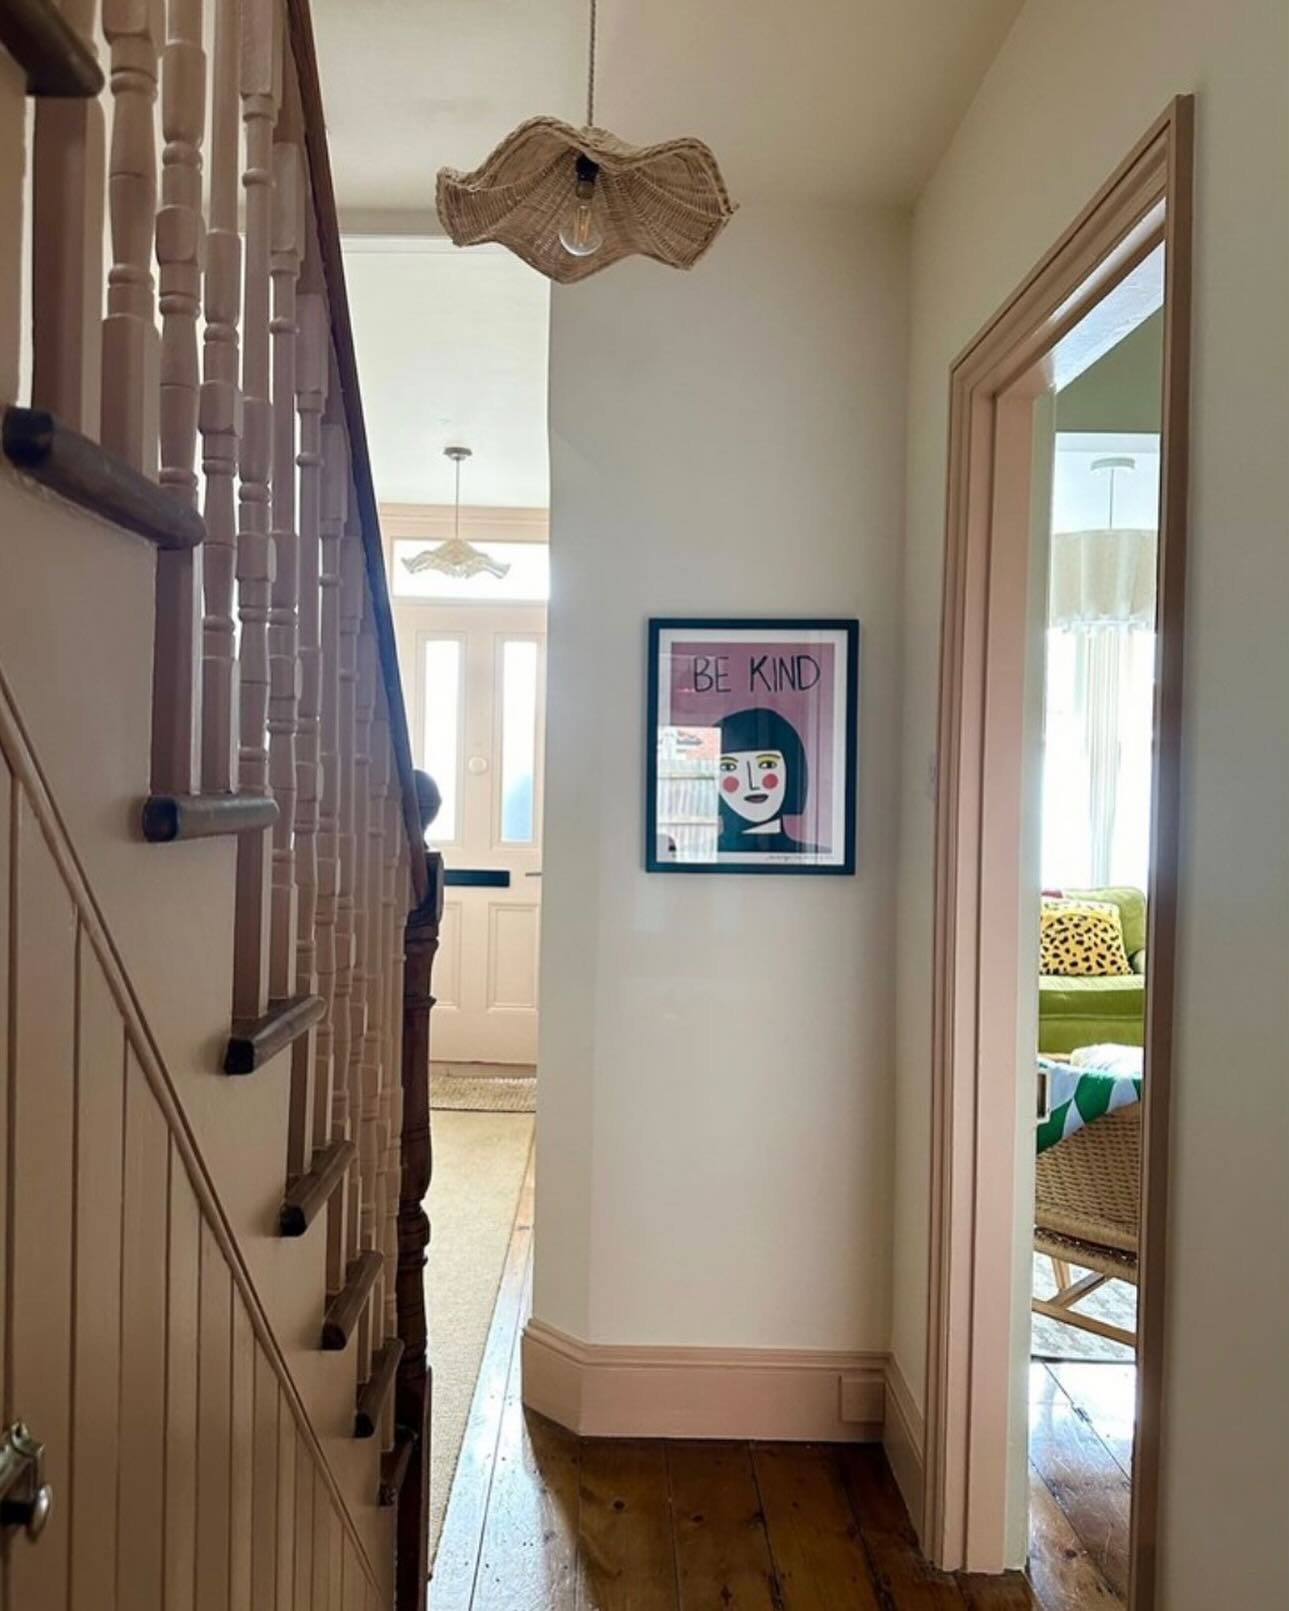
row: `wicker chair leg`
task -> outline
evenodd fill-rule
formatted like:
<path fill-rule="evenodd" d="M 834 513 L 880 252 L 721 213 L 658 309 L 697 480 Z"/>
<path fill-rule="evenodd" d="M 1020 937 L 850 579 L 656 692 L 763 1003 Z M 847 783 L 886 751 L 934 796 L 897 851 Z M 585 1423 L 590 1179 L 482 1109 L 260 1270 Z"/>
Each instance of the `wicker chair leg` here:
<path fill-rule="evenodd" d="M 1035 1297 L 1032 1301 L 1032 1308 L 1034 1312 L 1084 1331 L 1112 1340 L 1130 1348 L 1136 1348 L 1135 1333 L 1093 1316 L 1084 1315 L 1075 1310 Z"/>

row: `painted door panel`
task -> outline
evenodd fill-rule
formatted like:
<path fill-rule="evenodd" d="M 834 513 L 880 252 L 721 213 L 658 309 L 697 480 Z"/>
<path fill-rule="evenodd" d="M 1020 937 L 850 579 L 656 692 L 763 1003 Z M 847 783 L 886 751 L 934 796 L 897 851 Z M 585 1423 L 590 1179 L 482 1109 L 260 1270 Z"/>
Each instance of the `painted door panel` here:
<path fill-rule="evenodd" d="M 435 979 L 435 1058 L 445 1062 L 536 1063 L 538 944 L 541 891 L 541 820 L 545 685 L 545 608 L 540 606 L 401 604 L 397 611 L 400 656 L 410 697 L 415 761 L 434 775 L 444 795 L 444 806 L 429 836 L 443 853 L 449 880 Z"/>

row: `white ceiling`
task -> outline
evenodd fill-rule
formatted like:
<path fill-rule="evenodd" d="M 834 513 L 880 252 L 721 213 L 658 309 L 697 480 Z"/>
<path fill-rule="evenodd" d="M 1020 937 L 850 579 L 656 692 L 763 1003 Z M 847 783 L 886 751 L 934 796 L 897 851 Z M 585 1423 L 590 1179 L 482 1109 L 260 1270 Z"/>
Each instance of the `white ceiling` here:
<path fill-rule="evenodd" d="M 438 166 L 474 167 L 521 119 L 541 112 L 584 120 L 587 0 L 312 0 L 337 197 L 345 227 L 347 269 L 378 495 L 385 501 L 444 503 L 451 497 L 451 469 L 440 452 L 455 441 L 476 451 L 462 478 L 467 504 L 544 507 L 548 500 L 546 397 L 549 287 L 515 258 L 485 251 L 457 252 L 434 239 L 433 191 Z M 689 133 L 704 138 L 717 153 L 734 200 L 911 202 L 938 159 L 1022 1 L 1012 0 L 600 0 L 596 121 L 642 143 Z"/>
<path fill-rule="evenodd" d="M 463 504 L 544 509 L 550 500 L 546 427 L 549 283 L 502 249 L 480 248 L 460 252 L 441 237 L 428 239 L 347 238 L 343 243 L 363 402 L 377 495 L 381 502 L 451 503 L 454 469 L 442 452 L 449 443 L 471 447 L 473 455 L 461 471 Z"/>
<path fill-rule="evenodd" d="M 597 121 L 630 139 L 648 142 L 684 134 L 702 137 L 715 149 L 735 200 L 828 196 L 909 204 L 930 174 L 1022 0 L 600 0 Z M 313 9 L 339 202 L 347 215 L 432 214 L 435 171 L 444 164 L 471 169 L 519 120 L 542 112 L 580 123 L 584 114 L 587 0 L 314 0 Z"/>

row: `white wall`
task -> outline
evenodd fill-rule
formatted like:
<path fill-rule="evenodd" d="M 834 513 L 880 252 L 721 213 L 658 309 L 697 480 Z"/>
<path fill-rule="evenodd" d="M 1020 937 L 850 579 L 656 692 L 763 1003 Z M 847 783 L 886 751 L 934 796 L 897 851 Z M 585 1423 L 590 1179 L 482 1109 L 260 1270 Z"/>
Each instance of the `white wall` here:
<path fill-rule="evenodd" d="M 926 769 L 934 748 L 949 363 L 1062 231 L 1175 92 L 1197 92 L 1195 339 L 1184 784 L 1161 1607 L 1189 1611 L 1237 1598 L 1248 1606 L 1280 1604 L 1289 1572 L 1285 1533 L 1289 1395 L 1284 1390 L 1286 1180 L 1285 987 L 1289 873 L 1286 845 L 1289 547 L 1284 536 L 1289 498 L 1289 325 L 1284 314 L 1289 243 L 1289 9 L 1282 0 L 1083 0 L 1029 0 L 916 211 L 913 239 L 899 921 L 899 976 L 893 1345 L 904 1374 L 920 1396 L 925 1359 L 929 1018 L 933 821 Z"/>
<path fill-rule="evenodd" d="M 686 276 L 637 259 L 552 299 L 552 559 L 535 1316 L 579 1338 L 604 1343 L 884 1349 L 889 1325 L 891 1074 L 899 579 L 903 491 L 906 221 L 889 213 L 825 208 L 745 207 L 697 270 Z M 645 623 L 650 614 L 855 615 L 862 621 L 859 872 L 857 877 L 648 876 L 642 871 Z"/>

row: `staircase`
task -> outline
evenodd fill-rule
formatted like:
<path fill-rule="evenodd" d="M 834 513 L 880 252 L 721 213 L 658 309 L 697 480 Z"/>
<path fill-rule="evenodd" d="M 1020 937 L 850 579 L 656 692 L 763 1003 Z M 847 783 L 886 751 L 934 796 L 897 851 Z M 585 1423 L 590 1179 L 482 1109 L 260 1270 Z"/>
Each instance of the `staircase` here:
<path fill-rule="evenodd" d="M 428 1433 L 424 1297 L 429 985 L 441 906 L 442 867 L 425 851 L 386 589 L 307 5 L 303 0 L 0 0 L 0 1243 L 0 1606 L 17 1609 L 424 1608 Z"/>

